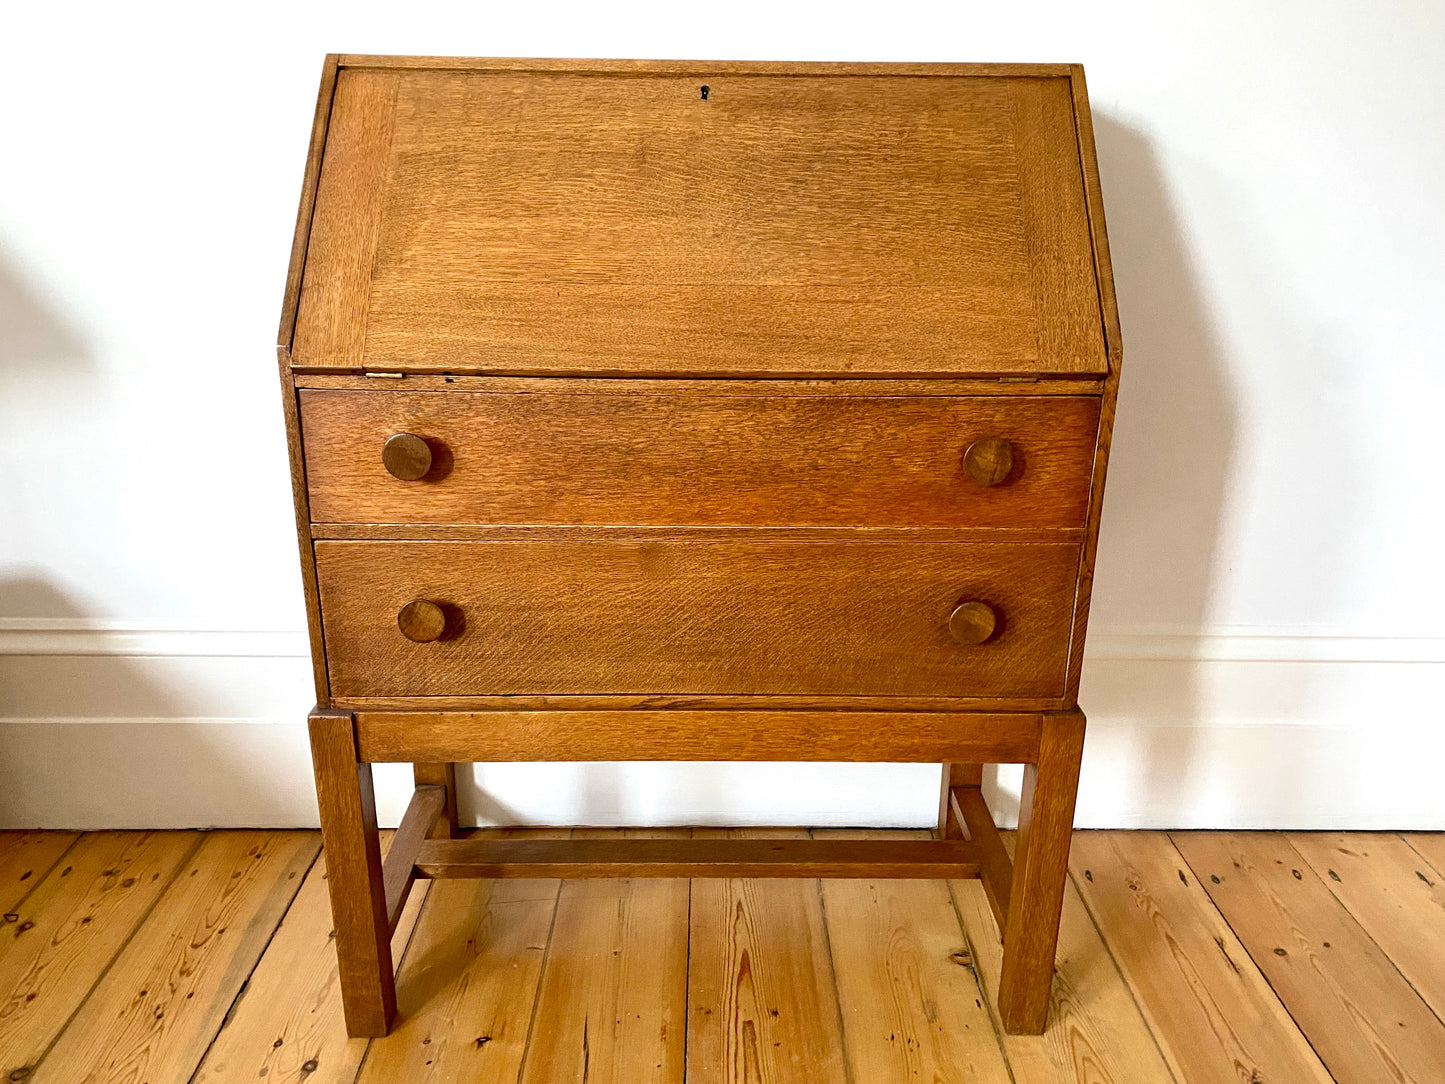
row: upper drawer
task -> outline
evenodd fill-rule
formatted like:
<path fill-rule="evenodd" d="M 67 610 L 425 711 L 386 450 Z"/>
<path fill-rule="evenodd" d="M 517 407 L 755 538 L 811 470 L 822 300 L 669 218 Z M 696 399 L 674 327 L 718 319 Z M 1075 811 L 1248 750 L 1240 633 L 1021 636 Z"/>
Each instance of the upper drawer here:
<path fill-rule="evenodd" d="M 874 397 L 684 394 L 398 392 L 306 390 L 299 394 L 311 517 L 316 523 L 394 523 L 781 526 L 1083 527 L 1100 409 L 1098 398 L 1067 396 Z M 385 443 L 400 433 L 423 439 L 432 466 L 419 481 L 394 478 L 382 461 Z M 982 465 L 966 450 L 989 440 L 1006 441 L 1012 466 L 998 457 Z"/>
<path fill-rule="evenodd" d="M 1055 75 L 943 68 L 895 73 L 887 68 L 712 69 L 700 66 L 573 71 L 342 69 L 332 100 L 291 348 L 294 365 L 314 370 L 672 375 L 1101 375 L 1107 365 L 1071 80 L 1065 67 Z"/>

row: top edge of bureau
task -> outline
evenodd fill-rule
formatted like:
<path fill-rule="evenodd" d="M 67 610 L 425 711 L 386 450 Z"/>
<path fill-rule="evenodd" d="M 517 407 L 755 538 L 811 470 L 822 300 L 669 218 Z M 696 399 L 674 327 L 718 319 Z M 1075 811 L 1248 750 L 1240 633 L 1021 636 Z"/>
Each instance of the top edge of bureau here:
<path fill-rule="evenodd" d="M 669 75 L 692 74 L 834 76 L 959 77 L 1067 77 L 1083 67 L 1076 63 L 811 61 L 680 59 L 461 57 L 348 54 L 336 54 L 335 61 L 340 70 L 494 72 L 528 73 Z"/>

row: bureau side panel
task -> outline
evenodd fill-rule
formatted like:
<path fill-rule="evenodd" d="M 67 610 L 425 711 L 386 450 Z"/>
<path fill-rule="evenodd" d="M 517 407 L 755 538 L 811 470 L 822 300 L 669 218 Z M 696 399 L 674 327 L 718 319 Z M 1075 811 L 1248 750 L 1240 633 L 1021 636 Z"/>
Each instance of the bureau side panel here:
<path fill-rule="evenodd" d="M 1077 702 L 1089 613 L 1100 522 L 1123 356 L 1122 337 L 1114 285 L 1091 114 L 1082 65 L 1072 65 L 1070 81 L 1088 219 L 1108 365 L 1102 397 L 1085 539 L 1081 552 L 1069 651 L 1066 696 L 1071 703 Z"/>
<path fill-rule="evenodd" d="M 329 686 L 325 658 L 314 557 L 311 538 L 309 504 L 296 389 L 293 382 L 289 349 L 293 338 L 307 250 L 338 71 L 338 57 L 329 54 L 323 66 L 295 228 L 278 333 L 277 361 L 279 370 L 298 542 L 317 702 L 324 707 L 329 701 Z"/>

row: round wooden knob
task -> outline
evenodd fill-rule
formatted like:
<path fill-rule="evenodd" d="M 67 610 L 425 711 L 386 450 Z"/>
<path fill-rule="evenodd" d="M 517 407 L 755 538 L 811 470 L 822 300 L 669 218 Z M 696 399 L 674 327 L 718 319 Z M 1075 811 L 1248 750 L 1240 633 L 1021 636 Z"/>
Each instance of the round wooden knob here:
<path fill-rule="evenodd" d="M 995 437 L 986 437 L 975 441 L 964 451 L 963 460 L 965 471 L 974 482 L 983 486 L 994 486 L 1004 481 L 1012 471 L 1014 463 L 1012 446 L 1008 440 Z"/>
<path fill-rule="evenodd" d="M 382 452 L 382 461 L 386 470 L 396 478 L 408 481 L 422 479 L 432 468 L 432 450 L 422 437 L 409 433 L 398 433 L 391 436 L 385 441 Z"/>
<path fill-rule="evenodd" d="M 956 640 L 963 644 L 970 645 L 982 644 L 993 635 L 997 627 L 997 614 L 991 606 L 984 602 L 973 600 L 966 600 L 958 604 L 951 613 L 948 624 L 950 632 Z"/>
<path fill-rule="evenodd" d="M 431 642 L 440 639 L 446 630 L 446 616 L 442 607 L 435 602 L 424 599 L 410 601 L 400 609 L 397 619 L 398 626 L 403 635 L 410 640 L 419 643 Z"/>

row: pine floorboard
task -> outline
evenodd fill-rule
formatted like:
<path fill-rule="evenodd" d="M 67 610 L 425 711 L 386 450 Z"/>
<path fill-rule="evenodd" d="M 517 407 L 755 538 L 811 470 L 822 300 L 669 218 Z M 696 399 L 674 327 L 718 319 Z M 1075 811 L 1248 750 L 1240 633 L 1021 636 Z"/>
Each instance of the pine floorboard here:
<path fill-rule="evenodd" d="M 1076 832 L 1048 1028 L 1039 1037 L 1003 1035 L 993 1006 L 1002 959 L 997 928 L 977 880 L 579 880 L 439 881 L 413 893 L 394 937 L 400 1016 L 391 1036 L 368 1041 L 345 1036 L 336 984 L 325 863 L 316 832 L 188 832 L 0 832 L 0 1080 L 46 1084 L 367 1084 L 469 1082 L 473 1084 L 906 1084 L 1221 1084 L 1225 1081 L 1303 1084 L 1445 1080 L 1445 835 L 1426 833 Z M 755 829 L 745 834 L 802 835 L 805 829 Z M 872 838 L 917 838 L 919 833 L 864 832 Z M 512 829 L 499 834 L 556 836 L 557 831 Z"/>

